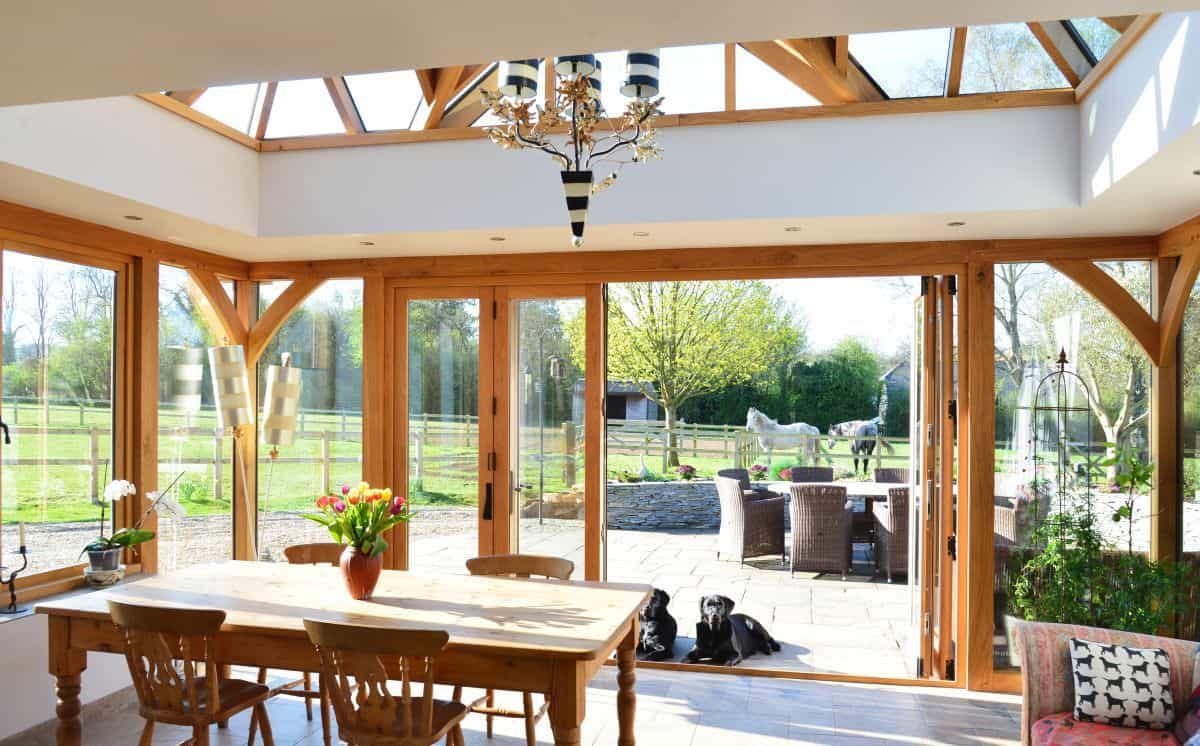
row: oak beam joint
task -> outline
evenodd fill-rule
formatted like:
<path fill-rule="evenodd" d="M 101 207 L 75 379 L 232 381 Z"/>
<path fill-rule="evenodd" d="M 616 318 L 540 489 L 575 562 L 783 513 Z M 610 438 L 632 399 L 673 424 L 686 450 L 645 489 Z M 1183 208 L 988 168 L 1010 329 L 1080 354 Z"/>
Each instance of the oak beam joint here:
<path fill-rule="evenodd" d="M 1047 264 L 1071 279 L 1098 302 L 1111 312 L 1118 322 L 1129 332 L 1142 348 L 1154 366 L 1159 366 L 1162 357 L 1159 325 L 1145 308 L 1121 285 L 1092 261 L 1085 259 L 1050 259 Z"/>

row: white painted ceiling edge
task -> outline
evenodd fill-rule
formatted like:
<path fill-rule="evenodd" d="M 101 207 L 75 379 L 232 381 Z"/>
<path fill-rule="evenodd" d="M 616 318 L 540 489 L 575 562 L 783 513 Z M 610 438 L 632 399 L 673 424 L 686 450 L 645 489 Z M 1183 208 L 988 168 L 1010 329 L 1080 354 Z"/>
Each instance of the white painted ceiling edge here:
<path fill-rule="evenodd" d="M 1166 16 L 1082 106 L 664 129 L 665 160 L 627 169 L 618 185 L 596 197 L 588 232 L 588 249 L 920 240 L 929 239 L 1136 234 L 1160 232 L 1200 211 L 1200 130 L 1195 125 L 1200 69 L 1193 58 L 1200 35 L 1200 13 Z M 250 260 L 563 250 L 566 246 L 565 208 L 552 162 L 535 154 L 506 152 L 483 140 L 259 154 L 130 96 L 112 99 L 0 108 L 0 165 L 0 198 Z M 1164 113 L 1162 126 L 1147 126 L 1146 110 Z M 1113 175 L 1103 189 L 1096 189 L 1096 173 Z M 948 230 L 946 221 L 967 219 L 966 228 Z M 145 216 L 141 223 L 123 222 L 122 214 Z M 1105 156 L 1120 169 L 1102 168 Z"/>
<path fill-rule="evenodd" d="M 209 0 L 189 3 L 154 0 L 64 0 L 60 2 L 6 3 L 3 14 L 6 41 L 0 47 L 0 105 L 79 99 L 212 85 L 439 66 L 590 51 L 867 32 L 1194 9 L 1194 0 L 1160 0 L 1151 8 L 1141 0 L 892 0 L 864 0 L 838 3 L 825 0 L 646 0 L 627 7 L 610 3 L 555 2 L 520 7 L 488 0 L 340 0 Z"/>

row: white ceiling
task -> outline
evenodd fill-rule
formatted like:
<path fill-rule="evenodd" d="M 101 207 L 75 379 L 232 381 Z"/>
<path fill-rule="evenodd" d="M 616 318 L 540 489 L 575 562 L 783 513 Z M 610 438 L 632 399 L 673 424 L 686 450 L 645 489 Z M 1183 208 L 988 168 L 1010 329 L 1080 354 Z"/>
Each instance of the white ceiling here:
<path fill-rule="evenodd" d="M 160 0 L 62 0 L 58 2 L 6 2 L 3 13 L 4 42 L 0 46 L 0 106 L 222 84 L 447 65 L 585 51 L 838 34 L 873 31 L 1192 9 L 1196 0 L 1159 0 L 1152 8 L 1143 0 L 864 0 L 834 3 L 827 0 L 644 0 L 640 3 L 552 2 L 517 4 L 487 0 L 338 0 L 205 0 L 201 2 L 164 2 Z"/>

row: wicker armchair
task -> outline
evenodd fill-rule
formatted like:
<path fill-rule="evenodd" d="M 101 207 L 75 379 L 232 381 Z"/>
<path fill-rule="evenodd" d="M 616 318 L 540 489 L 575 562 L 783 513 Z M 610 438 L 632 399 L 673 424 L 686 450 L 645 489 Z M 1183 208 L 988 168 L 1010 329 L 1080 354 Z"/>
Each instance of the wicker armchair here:
<path fill-rule="evenodd" d="M 909 484 L 910 480 L 909 469 L 905 468 L 890 467 L 886 468 L 875 468 L 873 474 L 873 478 L 876 483 L 882 483 Z"/>
<path fill-rule="evenodd" d="M 898 487 L 889 489 L 887 501 L 875 501 L 872 506 L 874 517 L 877 550 L 876 555 L 878 565 L 884 572 L 890 584 L 895 574 L 907 574 L 909 546 L 909 487 Z"/>
<path fill-rule="evenodd" d="M 853 506 L 847 498 L 845 487 L 808 484 L 794 484 L 790 486 L 791 498 L 789 506 L 792 532 L 791 551 L 791 571 L 826 572 L 840 572 L 844 580 L 848 576 L 851 565 L 851 530 Z"/>
<path fill-rule="evenodd" d="M 1023 691 L 1021 737 L 1024 746 L 1034 743 L 1033 730 L 1038 721 L 1050 715 L 1072 712 L 1075 702 L 1071 674 L 1072 666 L 1068 640 L 1074 637 L 1096 642 L 1142 648 L 1155 648 L 1164 650 L 1170 658 L 1170 674 L 1172 695 L 1177 707 L 1187 702 L 1191 692 L 1200 684 L 1200 662 L 1196 658 L 1196 643 L 1158 636 L 1071 625 L 1028 622 L 1017 622 L 1016 643 L 1022 663 L 1021 675 Z"/>
<path fill-rule="evenodd" d="M 790 471 L 791 481 L 795 483 L 822 483 L 834 481 L 834 471 L 832 467 L 803 466 L 793 466 Z"/>
<path fill-rule="evenodd" d="M 752 486 L 748 470 L 739 468 L 719 469 L 716 476 L 727 478 L 736 479 L 743 492 L 750 493 L 757 497 L 778 497 L 779 495 L 764 488 L 756 488 Z"/>
<path fill-rule="evenodd" d="M 721 509 L 720 531 L 718 542 L 718 559 L 742 562 L 749 557 L 784 554 L 785 515 L 785 498 L 768 492 L 743 489 L 743 485 L 748 485 L 748 475 L 745 483 L 734 477 L 717 475 L 715 482 Z"/>

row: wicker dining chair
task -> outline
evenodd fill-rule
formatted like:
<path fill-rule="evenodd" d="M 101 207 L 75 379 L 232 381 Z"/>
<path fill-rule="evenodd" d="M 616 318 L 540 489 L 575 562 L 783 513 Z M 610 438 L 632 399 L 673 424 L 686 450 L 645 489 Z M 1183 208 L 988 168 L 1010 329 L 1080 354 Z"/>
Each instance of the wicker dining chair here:
<path fill-rule="evenodd" d="M 909 469 L 901 467 L 874 468 L 873 474 L 874 482 L 878 483 L 897 484 L 909 484 L 910 480 Z"/>
<path fill-rule="evenodd" d="M 825 483 L 834 481 L 834 469 L 830 467 L 806 466 L 794 466 L 790 468 L 790 478 L 793 483 Z"/>
<path fill-rule="evenodd" d="M 569 580 L 574 571 L 574 563 L 567 559 L 551 556 L 511 554 L 481 556 L 467 560 L 466 565 L 471 575 L 496 576 L 506 576 L 524 579 L 537 578 L 561 580 Z M 522 692 L 523 702 L 522 712 L 495 707 L 495 690 L 487 689 L 484 697 L 470 704 L 470 711 L 486 715 L 486 731 L 488 739 L 493 736 L 493 722 L 495 717 L 517 718 L 524 719 L 525 725 L 527 746 L 536 746 L 536 725 L 546 713 L 549 701 L 544 698 L 541 707 L 535 710 L 531 692 Z M 461 686 L 454 689 L 454 698 L 457 702 L 461 697 Z"/>
<path fill-rule="evenodd" d="M 331 746 L 332 736 L 329 698 L 319 675 L 317 680 L 318 686 L 314 690 L 312 684 L 312 672 L 304 671 L 299 679 L 291 680 L 272 688 L 271 696 L 283 695 L 304 698 L 306 717 L 310 722 L 313 718 L 313 699 L 319 700 L 323 741 L 324 746 Z M 329 564 L 337 567 L 344 547 L 338 543 L 326 542 L 294 545 L 286 547 L 283 551 L 289 564 Z M 263 667 L 259 669 L 257 681 L 261 684 L 266 684 L 269 669 Z M 254 726 L 252 723 L 250 735 L 252 740 L 254 735 Z"/>
<path fill-rule="evenodd" d="M 816 484 L 791 484 L 791 499 L 789 505 L 792 535 L 791 548 L 791 571 L 822 572 L 839 572 L 845 580 L 850 573 L 852 548 L 851 531 L 853 505 L 847 498 L 846 487 Z"/>
<path fill-rule="evenodd" d="M 888 489 L 888 499 L 884 501 L 874 501 L 872 507 L 875 523 L 877 564 L 884 572 L 888 583 L 892 582 L 895 574 L 907 574 L 909 547 L 909 487 L 896 487 Z"/>
<path fill-rule="evenodd" d="M 109 601 L 110 614 L 123 639 L 126 658 L 139 704 L 139 713 L 146 721 L 138 746 L 149 746 L 152 741 L 155 722 L 192 727 L 192 746 L 209 746 L 209 727 L 252 707 L 251 725 L 261 726 L 263 745 L 274 746 L 271 727 L 264 703 L 271 696 L 268 687 L 254 682 L 219 676 L 220 667 L 214 657 L 213 638 L 225 620 L 225 611 L 145 606 Z M 204 662 L 204 675 L 197 675 L 196 661 Z M 248 743 L 255 742 L 252 734 Z"/>
<path fill-rule="evenodd" d="M 752 557 L 784 554 L 784 546 L 786 498 L 764 491 L 744 490 L 742 482 L 735 478 L 717 475 L 715 482 L 720 504 L 720 527 L 718 539 L 718 560 L 742 562 Z"/>
<path fill-rule="evenodd" d="M 434 696 L 434 662 L 449 641 L 449 634 L 439 630 L 400 629 L 341 624 L 305 619 L 304 626 L 321 662 L 321 674 L 338 723 L 340 739 L 354 746 L 432 746 L 444 738 L 446 746 L 465 746 L 460 724 L 469 711 L 466 705 L 456 701 L 437 700 Z M 400 694 L 398 698 L 389 691 L 389 663 L 400 672 Z M 423 686 L 419 698 L 413 698 L 412 687 L 414 680 Z"/>
<path fill-rule="evenodd" d="M 777 497 L 780 495 L 762 487 L 754 487 L 751 482 L 749 470 L 740 468 L 727 468 L 718 470 L 716 476 L 735 479 L 737 480 L 741 489 L 751 497 L 755 498 L 772 497 Z"/>

